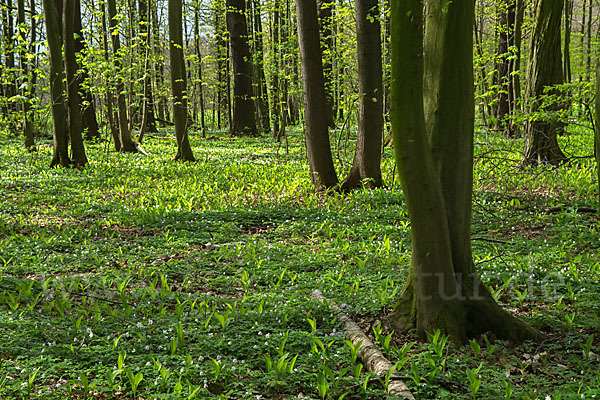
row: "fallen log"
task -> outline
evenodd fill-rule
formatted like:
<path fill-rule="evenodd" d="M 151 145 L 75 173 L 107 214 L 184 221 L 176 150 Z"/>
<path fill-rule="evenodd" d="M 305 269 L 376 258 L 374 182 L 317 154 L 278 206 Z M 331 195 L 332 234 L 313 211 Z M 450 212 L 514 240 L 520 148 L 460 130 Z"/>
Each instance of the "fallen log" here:
<path fill-rule="evenodd" d="M 370 371 L 380 376 L 385 376 L 392 367 L 393 369 L 393 364 L 387 359 L 359 326 L 334 303 L 326 299 L 318 289 L 312 292 L 312 297 L 321 302 L 326 302 L 335 313 L 337 317 L 343 324 L 346 339 L 352 342 L 355 346 L 362 342 L 358 350 L 358 354 L 365 364 L 366 368 Z M 398 398 L 408 400 L 416 400 L 401 378 L 396 375 L 392 374 L 390 378 L 388 386 L 386 389 L 388 393 Z"/>

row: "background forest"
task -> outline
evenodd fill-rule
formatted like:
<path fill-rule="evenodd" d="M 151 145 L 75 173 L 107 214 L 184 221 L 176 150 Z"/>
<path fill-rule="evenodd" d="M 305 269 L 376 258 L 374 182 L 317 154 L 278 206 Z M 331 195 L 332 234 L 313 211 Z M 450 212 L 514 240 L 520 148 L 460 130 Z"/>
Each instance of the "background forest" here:
<path fill-rule="evenodd" d="M 402 146 L 410 141 L 393 126 L 393 53 L 432 49 L 430 36 L 455 15 L 452 3 L 429 1 L 413 38 L 394 36 L 392 17 L 418 15 L 398 12 L 399 5 L 422 8 L 420 0 L 320 0 L 316 1 L 224 0 L 0 0 L 0 399 L 79 398 L 384 399 L 398 386 L 397 398 L 438 399 L 554 399 L 593 398 L 600 395 L 600 317 L 598 201 L 600 137 L 597 89 L 600 37 L 599 0 L 478 0 L 465 29 L 472 46 L 475 122 L 473 153 L 472 223 L 468 224 L 469 259 L 490 299 L 527 324 L 524 336 L 488 327 L 478 330 L 468 316 L 462 336 L 449 325 L 422 325 L 417 315 L 414 330 L 398 329 L 397 316 L 416 259 L 414 227 L 418 225 L 408 188 Z M 375 370 L 365 350 L 367 337 L 388 361 Z M 463 40 L 446 32 L 440 40 L 458 60 Z M 349 317 L 367 336 L 348 335 Z M 425 59 L 425 102 L 431 81 Z M 455 98 L 472 96 L 469 86 Z"/>

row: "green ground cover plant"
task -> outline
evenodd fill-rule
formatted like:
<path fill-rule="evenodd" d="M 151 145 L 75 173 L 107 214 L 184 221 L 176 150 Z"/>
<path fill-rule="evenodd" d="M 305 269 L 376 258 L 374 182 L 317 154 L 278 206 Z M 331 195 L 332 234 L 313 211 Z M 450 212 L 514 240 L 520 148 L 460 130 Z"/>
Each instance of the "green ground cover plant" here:
<path fill-rule="evenodd" d="M 600 397 L 599 340 L 600 291 L 599 216 L 580 211 L 597 203 L 591 134 L 573 129 L 560 139 L 571 160 L 559 168 L 521 168 L 522 141 L 501 139 L 487 132 L 477 132 L 473 244 L 478 270 L 498 302 L 547 334 L 546 342 L 515 345 L 484 335 L 459 348 L 438 332 L 431 332 L 426 343 L 407 333 L 391 333 L 385 317 L 401 292 L 410 259 L 410 225 L 395 172 L 391 149 L 386 149 L 382 167 L 387 189 L 325 195 L 312 193 L 300 130 L 290 131 L 288 151 L 267 138 L 232 139 L 217 133 L 217 141 L 191 137 L 197 163 L 173 162 L 174 142 L 169 136 L 148 138 L 143 147 L 150 156 L 111 153 L 105 143 L 85 145 L 91 164 L 84 169 L 47 169 L 52 147 L 43 144 L 34 154 L 22 151 L 20 141 L 3 135 L 0 143 L 0 399 L 62 399 L 66 398 L 167 399 L 218 398 L 241 399 L 384 399 L 388 377 L 369 374 L 328 306 L 312 299 L 311 292 L 317 289 L 337 304 L 370 334 L 418 399 L 566 399 Z M 350 158 L 352 148 L 337 152 L 339 161 Z"/>

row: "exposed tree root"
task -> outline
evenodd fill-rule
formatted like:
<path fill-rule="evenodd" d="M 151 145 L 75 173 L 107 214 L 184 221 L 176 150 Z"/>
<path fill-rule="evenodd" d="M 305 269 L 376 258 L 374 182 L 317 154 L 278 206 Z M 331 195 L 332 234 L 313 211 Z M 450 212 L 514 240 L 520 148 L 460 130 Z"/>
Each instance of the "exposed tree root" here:
<path fill-rule="evenodd" d="M 322 302 L 326 301 L 333 310 L 338 318 L 343 324 L 346 339 L 352 342 L 355 346 L 361 343 L 358 353 L 360 357 L 364 362 L 368 370 L 381 376 L 385 376 L 389 370 L 393 365 L 379 350 L 357 324 L 334 303 L 324 298 L 320 291 L 316 290 L 312 293 L 314 298 Z M 386 391 L 400 399 L 412 400 L 416 400 L 406 385 L 400 378 L 392 374 Z"/>
<path fill-rule="evenodd" d="M 449 335 L 456 344 L 466 343 L 468 339 L 490 332 L 498 338 L 518 343 L 528 340 L 541 341 L 546 338 L 543 334 L 520 319 L 512 315 L 497 304 L 483 283 L 479 282 L 477 292 L 463 286 L 463 293 L 472 293 L 459 302 L 464 311 L 463 316 L 460 320 L 449 320 L 447 325 L 435 320 L 433 326 L 438 326 Z M 429 316 L 420 316 L 415 298 L 414 287 L 410 279 L 409 283 L 398 303 L 389 317 L 390 323 L 394 329 L 399 331 L 416 329 L 418 334 L 423 337 L 428 324 Z"/>

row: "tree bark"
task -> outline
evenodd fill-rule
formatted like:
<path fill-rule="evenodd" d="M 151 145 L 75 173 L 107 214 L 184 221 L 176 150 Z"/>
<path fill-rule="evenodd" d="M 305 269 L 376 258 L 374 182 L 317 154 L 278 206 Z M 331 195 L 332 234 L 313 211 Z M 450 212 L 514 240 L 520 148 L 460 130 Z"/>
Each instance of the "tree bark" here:
<path fill-rule="evenodd" d="M 565 26 L 564 31 L 563 69 L 564 75 L 564 79 L 566 83 L 571 83 L 572 79 L 570 50 L 571 36 L 572 20 L 573 14 L 574 0 L 565 0 L 564 17 L 564 22 Z"/>
<path fill-rule="evenodd" d="M 201 133 L 204 139 L 206 135 L 205 106 L 204 95 L 203 64 L 203 59 L 200 44 L 200 31 L 199 27 L 200 13 L 200 1 L 197 1 L 194 13 L 194 38 L 196 54 L 198 59 L 197 64 L 197 78 L 198 92 L 200 111 Z"/>
<path fill-rule="evenodd" d="M 187 82 L 183 49 L 182 10 L 182 0 L 168 0 L 169 49 L 171 70 L 171 82 L 173 97 L 173 117 L 175 125 L 175 130 L 177 142 L 177 152 L 174 160 L 192 161 L 196 161 L 189 142 L 188 131 L 187 87 Z"/>
<path fill-rule="evenodd" d="M 114 104 L 114 98 L 111 83 L 107 79 L 105 99 L 107 110 L 107 116 L 110 131 L 116 151 L 119 152 L 121 148 L 121 141 L 119 135 L 117 124 L 115 120 L 115 115 L 113 106 Z M 102 13 L 101 11 L 102 39 L 103 51 L 106 63 L 108 63 L 110 59 L 108 47 L 108 31 L 106 19 L 107 14 L 105 4 L 101 2 Z"/>
<path fill-rule="evenodd" d="M 496 129 L 504 134 L 505 138 L 514 136 L 510 129 L 511 125 L 510 120 L 511 109 L 509 93 L 510 89 L 511 74 L 510 65 L 510 37 L 514 34 L 515 26 L 513 25 L 515 21 L 516 0 L 504 0 L 497 3 L 498 13 L 498 24 L 497 28 L 498 34 L 498 48 L 496 58 L 496 68 L 498 88 L 498 96 L 496 104 Z"/>
<path fill-rule="evenodd" d="M 333 0 L 317 0 L 318 8 L 318 17 L 320 37 L 324 80 L 326 99 L 326 106 L 325 111 L 327 118 L 329 128 L 335 128 L 335 104 L 333 76 L 333 57 L 332 53 L 334 48 L 333 35 L 333 11 L 335 4 Z"/>
<path fill-rule="evenodd" d="M 100 133 L 96 116 L 96 111 L 94 102 L 94 98 L 89 88 L 84 88 L 83 83 L 90 78 L 86 65 L 78 65 L 78 72 L 76 78 L 78 82 L 79 90 L 82 96 L 81 109 L 81 118 L 82 130 L 85 134 L 85 138 L 89 140 L 100 140 Z M 81 53 L 85 48 L 84 38 L 82 30 L 82 19 L 80 1 L 77 1 L 74 11 L 75 53 Z"/>
<path fill-rule="evenodd" d="M 328 131 L 328 125 L 327 106 L 323 75 L 323 68 L 320 47 L 316 0 L 296 0 L 296 7 L 298 36 L 300 51 L 304 97 L 306 140 L 307 153 L 312 183 L 317 190 L 329 189 L 338 185 L 337 175 L 333 164 Z"/>
<path fill-rule="evenodd" d="M 598 174 L 598 208 L 600 211 L 600 60 L 598 60 L 598 64 L 596 68 L 596 118 L 594 141 L 594 147 L 596 151 L 596 170 Z"/>
<path fill-rule="evenodd" d="M 64 75 L 60 26 L 54 0 L 43 0 L 47 39 L 50 56 L 50 79 L 53 122 L 54 130 L 53 139 L 53 157 L 49 167 L 61 166 L 66 167 L 71 166 L 71 161 L 68 152 L 68 136 L 66 123 L 67 117 L 63 85 L 63 77 Z"/>
<path fill-rule="evenodd" d="M 154 112 L 154 103 L 152 85 L 152 78 L 150 66 L 150 59 L 153 54 L 152 41 L 152 36 L 150 33 L 150 15 L 148 7 L 149 0 L 139 0 L 138 8 L 139 10 L 139 34 L 141 38 L 142 48 L 142 53 L 144 58 L 143 83 L 142 118 L 139 137 L 140 144 L 143 136 L 142 133 L 147 131 L 153 133 L 157 132 L 156 124 L 156 120 Z"/>
<path fill-rule="evenodd" d="M 348 176 L 342 185 L 342 189 L 349 190 L 363 185 L 369 188 L 381 187 L 383 185 L 381 170 L 381 153 L 383 122 L 383 100 L 381 30 L 379 18 L 379 0 L 355 0 L 357 28 L 358 63 L 359 77 L 359 102 L 358 133 L 357 142 L 353 164 Z"/>
<path fill-rule="evenodd" d="M 530 113 L 537 113 L 541 111 L 540 107 L 543 95 L 560 95 L 559 91 L 552 89 L 553 86 L 562 84 L 564 80 L 561 49 L 561 25 L 564 1 L 546 0 L 541 0 L 538 10 L 536 25 L 532 41 L 530 71 L 529 81 L 530 85 Z M 535 165 L 546 164 L 557 165 L 566 159 L 558 144 L 557 136 L 564 128 L 562 123 L 546 119 L 542 116 L 536 116 L 528 123 L 525 138 L 524 165 Z M 555 98 L 553 105 L 544 108 L 549 111 L 555 111 L 561 106 Z"/>
<path fill-rule="evenodd" d="M 256 122 L 256 107 L 253 99 L 252 76 L 252 67 L 250 51 L 248 41 L 248 32 L 245 12 L 246 8 L 245 0 L 227 0 L 227 24 L 230 37 L 230 43 L 231 57 L 233 69 L 233 123 L 231 134 L 235 136 L 243 136 L 247 135 L 256 136 L 258 133 Z"/>
<path fill-rule="evenodd" d="M 35 145 L 34 140 L 33 127 L 31 121 L 31 104 L 30 100 L 31 92 L 33 85 L 29 76 L 29 64 L 27 60 L 27 55 L 25 49 L 26 40 L 23 36 L 27 30 L 25 18 L 25 0 L 18 0 L 18 7 L 17 22 L 19 29 L 20 44 L 19 61 L 22 79 L 21 84 L 22 88 L 21 93 L 22 97 L 23 127 L 22 127 L 25 140 L 25 148 L 29 151 L 33 150 Z"/>
<path fill-rule="evenodd" d="M 474 269 L 470 245 L 474 118 L 473 68 L 473 36 L 474 0 L 458 2 L 427 0 L 427 32 L 423 49 L 422 0 L 392 0 L 392 119 L 396 159 L 411 222 L 412 253 L 410 274 L 404 293 L 391 316 L 391 322 L 398 329 L 415 328 L 420 335 L 440 329 L 450 335 L 454 341 L 462 343 L 468 338 L 492 330 L 498 337 L 516 341 L 539 338 L 538 332 L 498 307 L 485 286 L 480 282 Z"/>
<path fill-rule="evenodd" d="M 248 0 L 249 4 L 252 4 L 253 30 L 254 41 L 253 61 L 254 69 L 256 106 L 258 118 L 261 126 L 260 132 L 265 132 L 269 130 L 271 122 L 270 120 L 268 94 L 266 82 L 264 56 L 264 45 L 263 36 L 264 34 L 262 22 L 262 12 L 261 5 L 259 0 Z"/>
<path fill-rule="evenodd" d="M 72 161 L 75 166 L 80 167 L 87 165 L 87 159 L 83 142 L 81 118 L 80 111 L 82 107 L 81 97 L 79 92 L 78 67 L 76 58 L 75 37 L 75 16 L 78 14 L 76 10 L 80 7 L 79 0 L 64 0 L 63 7 L 63 42 L 65 62 L 65 67 L 67 87 L 67 106 L 69 123 L 68 128 L 69 137 L 71 142 L 72 157 Z"/>
<path fill-rule="evenodd" d="M 124 81 L 124 76 L 118 76 L 116 85 L 117 99 L 120 144 L 120 152 L 138 153 L 137 144 L 132 140 L 128 119 L 128 112 Z M 114 61 L 117 71 L 120 71 L 122 66 L 121 56 L 119 55 L 120 45 L 120 39 L 118 34 L 114 34 L 118 28 L 119 21 L 117 15 L 116 0 L 107 0 L 109 16 L 109 24 L 111 33 Z"/>

